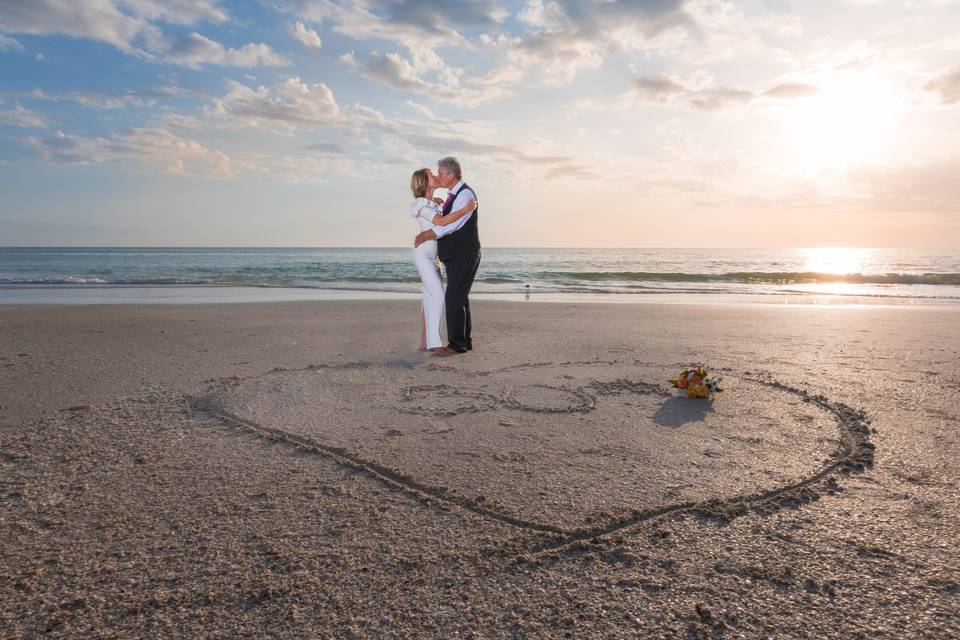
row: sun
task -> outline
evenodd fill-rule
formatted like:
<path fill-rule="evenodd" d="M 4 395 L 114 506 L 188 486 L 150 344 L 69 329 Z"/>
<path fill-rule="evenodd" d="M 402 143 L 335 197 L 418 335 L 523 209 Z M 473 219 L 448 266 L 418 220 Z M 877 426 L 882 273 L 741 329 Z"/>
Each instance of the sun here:
<path fill-rule="evenodd" d="M 797 173 L 841 172 L 857 166 L 882 163 L 891 159 L 896 152 L 898 128 L 903 101 L 888 84 L 875 77 L 860 76 L 855 78 L 846 77 L 821 87 L 821 91 L 816 95 L 795 100 L 779 112 L 783 131 L 785 164 Z"/>

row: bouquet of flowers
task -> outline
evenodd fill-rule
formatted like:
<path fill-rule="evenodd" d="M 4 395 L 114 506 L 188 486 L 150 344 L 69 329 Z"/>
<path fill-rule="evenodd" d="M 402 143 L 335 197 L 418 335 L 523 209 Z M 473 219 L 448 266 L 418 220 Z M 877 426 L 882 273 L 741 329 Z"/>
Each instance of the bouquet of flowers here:
<path fill-rule="evenodd" d="M 711 398 L 724 390 L 719 386 L 723 378 L 710 376 L 706 369 L 699 367 L 692 367 L 681 371 L 676 379 L 670 380 L 678 395 L 684 395 L 689 398 Z"/>

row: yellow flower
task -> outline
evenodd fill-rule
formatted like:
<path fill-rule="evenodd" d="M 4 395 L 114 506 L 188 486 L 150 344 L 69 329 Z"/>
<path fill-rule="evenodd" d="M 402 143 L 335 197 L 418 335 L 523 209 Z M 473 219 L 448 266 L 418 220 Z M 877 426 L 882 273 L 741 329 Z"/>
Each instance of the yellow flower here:
<path fill-rule="evenodd" d="M 710 394 L 709 388 L 706 385 L 700 384 L 691 386 L 687 389 L 687 398 L 709 398 Z"/>

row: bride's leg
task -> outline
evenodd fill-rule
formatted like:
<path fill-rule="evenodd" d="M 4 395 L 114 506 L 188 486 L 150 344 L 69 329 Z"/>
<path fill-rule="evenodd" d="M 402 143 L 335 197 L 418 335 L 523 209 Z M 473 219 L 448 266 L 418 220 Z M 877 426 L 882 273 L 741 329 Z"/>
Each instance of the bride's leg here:
<path fill-rule="evenodd" d="M 427 348 L 432 350 L 444 346 L 440 333 L 443 312 L 444 296 L 442 279 L 432 256 L 422 255 L 415 251 L 414 255 L 415 261 L 422 283 L 422 310 L 424 318 L 424 341 Z"/>
<path fill-rule="evenodd" d="M 423 305 L 421 305 L 421 311 L 420 315 L 421 323 L 421 334 L 419 346 L 419 350 L 423 351 L 427 350 L 426 337 L 426 324 L 424 314 Z"/>
<path fill-rule="evenodd" d="M 428 347 L 435 349 L 443 346 L 442 338 L 440 334 L 443 311 L 444 298 L 442 281 L 439 271 L 431 264 L 424 281 L 425 288 L 428 292 L 424 297 L 424 302 L 423 306 L 425 311 L 426 339 Z"/>

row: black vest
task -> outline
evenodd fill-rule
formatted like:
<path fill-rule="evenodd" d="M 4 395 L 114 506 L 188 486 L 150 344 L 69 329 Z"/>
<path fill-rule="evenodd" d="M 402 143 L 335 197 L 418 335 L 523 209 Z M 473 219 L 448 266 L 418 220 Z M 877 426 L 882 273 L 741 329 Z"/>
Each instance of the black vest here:
<path fill-rule="evenodd" d="M 438 240 L 438 257 L 442 263 L 463 254 L 479 252 L 481 247 L 479 239 L 477 222 L 478 214 L 478 207 L 477 207 L 467 221 L 461 228 L 451 234 L 442 236 Z M 445 204 L 442 212 L 445 216 L 451 212 L 456 196 Z M 465 182 L 456 193 L 457 196 L 464 189 L 470 189 Z"/>

